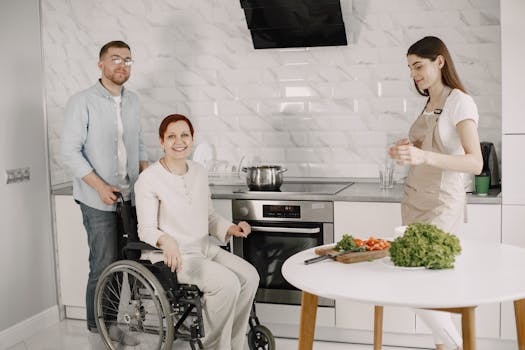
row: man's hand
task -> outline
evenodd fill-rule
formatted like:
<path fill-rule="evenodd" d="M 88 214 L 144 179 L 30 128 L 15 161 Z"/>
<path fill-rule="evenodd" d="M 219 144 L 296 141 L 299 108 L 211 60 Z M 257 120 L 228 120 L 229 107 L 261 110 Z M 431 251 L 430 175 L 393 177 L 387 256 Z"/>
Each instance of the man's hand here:
<path fill-rule="evenodd" d="M 235 225 L 230 226 L 227 232 L 227 237 L 233 236 L 237 237 L 241 237 L 245 238 L 251 233 L 251 229 L 250 225 L 246 222 L 242 221 Z"/>
<path fill-rule="evenodd" d="M 100 198 L 104 204 L 109 205 L 114 204 L 118 197 L 113 192 L 120 192 L 120 190 L 113 186 L 109 185 L 104 181 L 93 171 L 81 179 L 85 182 L 90 186 L 96 190 Z"/>
<path fill-rule="evenodd" d="M 97 192 L 99 196 L 103 203 L 107 205 L 111 205 L 115 203 L 117 199 L 117 196 L 113 193 L 116 192 L 120 192 L 120 190 L 116 187 L 105 184 L 103 184 L 97 188 Z"/>
<path fill-rule="evenodd" d="M 181 256 L 178 245 L 174 238 L 164 233 L 158 240 L 157 245 L 163 251 L 164 257 L 164 263 L 170 268 L 172 272 L 180 272 L 182 268 L 182 263 Z"/>

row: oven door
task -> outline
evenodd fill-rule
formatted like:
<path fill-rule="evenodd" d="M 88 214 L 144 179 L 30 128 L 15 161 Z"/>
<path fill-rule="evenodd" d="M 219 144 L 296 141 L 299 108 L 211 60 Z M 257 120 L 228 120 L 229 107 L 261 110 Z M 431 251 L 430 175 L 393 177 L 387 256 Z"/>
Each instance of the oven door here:
<path fill-rule="evenodd" d="M 253 231 L 246 239 L 235 237 L 233 241 L 233 252 L 251 263 L 258 271 L 260 278 L 260 282 L 255 300 L 259 302 L 296 305 L 301 305 L 301 292 L 286 281 L 282 275 L 281 269 L 286 259 L 298 252 L 324 244 L 333 243 L 333 224 L 300 222 L 275 222 L 249 221 Z M 334 300 L 319 298 L 319 306 L 334 306 Z"/>

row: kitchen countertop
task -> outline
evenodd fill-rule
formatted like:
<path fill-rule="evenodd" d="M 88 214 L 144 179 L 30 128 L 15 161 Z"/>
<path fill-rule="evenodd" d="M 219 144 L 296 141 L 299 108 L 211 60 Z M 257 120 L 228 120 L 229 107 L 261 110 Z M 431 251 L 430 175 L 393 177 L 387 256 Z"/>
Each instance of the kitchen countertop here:
<path fill-rule="evenodd" d="M 312 182 L 335 183 L 345 183 L 354 182 L 352 185 L 333 195 L 328 195 L 301 193 L 293 193 L 286 196 L 286 199 L 280 194 L 277 199 L 274 193 L 269 192 L 245 193 L 234 193 L 248 188 L 245 185 L 238 183 L 232 185 L 218 184 L 211 184 L 210 187 L 213 199 L 250 199 L 273 200 L 309 200 L 332 201 L 363 202 L 390 202 L 397 203 L 401 201 L 403 194 L 403 184 L 395 184 L 393 188 L 384 190 L 380 189 L 377 179 L 359 178 L 287 178 L 285 182 Z M 467 194 L 467 202 L 471 204 L 501 204 L 501 196 L 500 189 L 491 189 L 488 195 L 484 196 L 479 196 L 471 193 Z M 71 183 L 65 183 L 52 186 L 52 195 L 72 195 L 72 190 Z"/>

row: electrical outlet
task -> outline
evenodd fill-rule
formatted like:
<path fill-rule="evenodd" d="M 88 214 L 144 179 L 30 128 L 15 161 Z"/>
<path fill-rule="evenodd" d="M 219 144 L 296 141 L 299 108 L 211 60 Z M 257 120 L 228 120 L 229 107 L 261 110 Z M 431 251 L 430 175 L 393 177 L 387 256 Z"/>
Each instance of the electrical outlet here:
<path fill-rule="evenodd" d="M 7 169 L 5 173 L 6 184 L 11 184 L 20 182 L 29 181 L 30 179 L 30 168 L 28 167 L 24 167 L 26 168 Z"/>

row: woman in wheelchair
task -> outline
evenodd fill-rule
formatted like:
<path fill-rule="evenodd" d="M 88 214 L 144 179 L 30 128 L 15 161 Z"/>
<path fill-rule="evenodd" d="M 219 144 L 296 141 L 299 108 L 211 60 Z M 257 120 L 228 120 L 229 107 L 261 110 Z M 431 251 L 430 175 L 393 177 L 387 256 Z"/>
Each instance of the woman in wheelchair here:
<path fill-rule="evenodd" d="M 252 265 L 209 241 L 210 234 L 226 244 L 231 236 L 246 237 L 250 234 L 251 229 L 248 223 L 242 222 L 236 225 L 223 218 L 214 211 L 211 200 L 206 169 L 199 164 L 188 159 L 192 149 L 194 130 L 190 121 L 184 115 L 174 114 L 166 117 L 162 122 L 159 129 L 160 144 L 165 156 L 141 173 L 135 185 L 135 190 L 139 237 L 142 241 L 161 249 L 161 253 L 157 252 L 142 253 L 141 259 L 149 260 L 154 263 L 162 261 L 176 273 L 179 282 L 197 285 L 203 293 L 203 312 L 205 335 L 202 342 L 205 349 L 224 349 L 243 350 L 250 312 L 259 281 L 258 273 Z"/>

